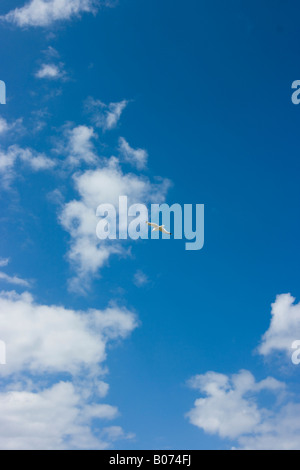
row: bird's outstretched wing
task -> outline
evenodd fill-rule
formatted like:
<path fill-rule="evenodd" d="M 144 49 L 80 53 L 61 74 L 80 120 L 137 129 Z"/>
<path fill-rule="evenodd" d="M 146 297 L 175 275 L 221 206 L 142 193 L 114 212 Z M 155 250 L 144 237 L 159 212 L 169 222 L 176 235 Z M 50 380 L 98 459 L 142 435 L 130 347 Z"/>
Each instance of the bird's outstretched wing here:
<path fill-rule="evenodd" d="M 172 235 L 172 233 L 168 232 L 163 226 L 161 229 L 162 233 L 169 235 Z"/>
<path fill-rule="evenodd" d="M 158 225 L 154 223 L 147 222 L 146 221 L 147 225 L 151 226 L 155 228 L 159 228 L 159 226 Z"/>

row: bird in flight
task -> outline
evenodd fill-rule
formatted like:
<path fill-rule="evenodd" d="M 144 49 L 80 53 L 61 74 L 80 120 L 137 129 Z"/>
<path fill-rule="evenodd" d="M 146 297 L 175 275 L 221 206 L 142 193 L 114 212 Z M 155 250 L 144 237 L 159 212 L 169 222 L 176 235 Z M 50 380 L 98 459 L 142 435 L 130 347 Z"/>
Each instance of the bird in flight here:
<path fill-rule="evenodd" d="M 154 227 L 152 231 L 155 232 L 155 231 L 159 231 L 163 233 L 168 235 L 172 235 L 173 234 L 169 232 L 165 229 L 165 225 L 163 225 L 159 226 L 159 225 L 154 223 L 146 222 L 147 225 Z"/>

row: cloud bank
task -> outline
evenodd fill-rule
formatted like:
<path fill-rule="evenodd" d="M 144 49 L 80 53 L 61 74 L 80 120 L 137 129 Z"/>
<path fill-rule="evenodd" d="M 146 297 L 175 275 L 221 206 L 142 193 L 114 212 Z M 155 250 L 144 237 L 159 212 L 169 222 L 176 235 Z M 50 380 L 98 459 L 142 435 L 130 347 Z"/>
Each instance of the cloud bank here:
<path fill-rule="evenodd" d="M 0 322 L 1 340 L 5 341 L 7 352 L 7 364 L 0 369 L 4 388 L 0 394 L 0 449 L 104 449 L 111 446 L 115 440 L 133 438 L 133 434 L 127 434 L 118 426 L 107 427 L 107 422 L 118 417 L 118 408 L 98 401 L 108 394 L 108 385 L 98 378 L 106 372 L 102 364 L 106 361 L 108 343 L 125 338 L 137 327 L 137 320 L 134 314 L 125 309 L 113 307 L 102 310 L 74 311 L 61 306 L 37 304 L 29 292 L 21 293 L 2 291 L 0 295 Z M 60 380 L 56 378 L 62 374 L 69 376 L 72 380 L 66 379 Z"/>

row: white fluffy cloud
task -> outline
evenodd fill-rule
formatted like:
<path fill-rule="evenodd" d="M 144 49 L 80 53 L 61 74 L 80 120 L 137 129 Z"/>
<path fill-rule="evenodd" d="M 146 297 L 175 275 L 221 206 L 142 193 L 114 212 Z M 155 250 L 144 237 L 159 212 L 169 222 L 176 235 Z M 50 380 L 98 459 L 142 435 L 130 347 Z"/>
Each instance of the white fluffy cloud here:
<path fill-rule="evenodd" d="M 249 436 L 241 436 L 238 441 L 239 445 L 239 449 L 246 450 L 299 450 L 300 446 L 300 404 L 291 402 L 286 405 L 281 407 L 277 412 L 269 413 L 262 422 L 254 434 Z"/>
<path fill-rule="evenodd" d="M 133 438 L 133 434 L 127 434 L 118 426 L 107 427 L 107 420 L 115 419 L 118 415 L 118 409 L 114 406 L 100 402 L 108 393 L 109 385 L 98 378 L 107 371 L 102 367 L 106 357 L 107 343 L 126 338 L 137 326 L 136 316 L 124 308 L 112 307 L 102 310 L 74 311 L 61 306 L 37 304 L 27 291 L 20 295 L 14 292 L 0 292 L 0 329 L 1 339 L 6 345 L 6 365 L 1 366 L 0 373 L 5 380 L 0 397 L 0 449 L 103 449 L 111 446 L 114 441 Z M 58 373 L 72 375 L 72 382 L 65 379 L 53 385 Z M 47 385 L 48 379 L 52 385 Z"/>
<path fill-rule="evenodd" d="M 149 179 L 138 176 L 132 173 L 124 173 L 119 166 L 118 162 L 115 158 L 111 158 L 106 165 L 99 169 L 93 170 L 89 170 L 75 177 L 75 186 L 86 206 L 92 207 L 96 209 L 99 204 L 104 203 L 109 203 L 118 206 L 120 194 L 128 196 L 128 205 L 139 202 L 143 203 L 154 202 L 159 203 L 163 202 L 170 184 L 168 180 L 163 180 L 158 183 L 151 183 Z"/>
<path fill-rule="evenodd" d="M 64 127 L 63 138 L 57 142 L 56 152 L 66 157 L 66 162 L 69 167 L 74 167 L 79 166 L 83 162 L 87 164 L 94 165 L 99 162 L 94 146 L 94 142 L 97 137 L 92 127 L 82 125 L 74 126 L 68 125 Z"/>
<path fill-rule="evenodd" d="M 126 140 L 122 137 L 119 140 L 119 151 L 125 162 L 127 162 L 134 166 L 138 169 L 140 170 L 144 168 L 146 166 L 148 158 L 148 154 L 146 150 L 142 149 L 136 149 L 132 148 Z"/>
<path fill-rule="evenodd" d="M 120 102 L 112 103 L 107 105 L 99 100 L 94 100 L 93 98 L 89 98 L 86 102 L 86 108 L 88 112 L 92 115 L 92 120 L 95 126 L 101 128 L 105 131 L 114 129 L 117 125 L 124 110 L 128 104 L 128 101 L 124 100 Z"/>
<path fill-rule="evenodd" d="M 259 353 L 265 356 L 267 356 L 275 352 L 286 352 L 290 357 L 292 343 L 296 340 L 300 340 L 300 304 L 295 304 L 296 299 L 289 294 L 278 295 L 275 302 L 272 305 L 272 317 L 269 329 L 267 331 L 264 335 L 261 343 L 259 347 Z"/>
<path fill-rule="evenodd" d="M 95 170 L 88 170 L 74 177 L 75 186 L 79 194 L 79 200 L 70 201 L 63 206 L 60 216 L 60 221 L 65 230 L 69 232 L 71 239 L 70 249 L 68 255 L 70 260 L 75 268 L 77 276 L 71 283 L 71 288 L 77 291 L 86 289 L 92 276 L 96 275 L 100 268 L 104 266 L 112 254 L 124 253 L 124 249 L 116 240 L 110 241 L 99 241 L 96 235 L 96 229 L 98 221 L 96 214 L 97 207 L 101 204 L 106 203 L 113 204 L 118 210 L 119 196 L 127 195 L 129 205 L 140 202 L 146 204 L 150 202 L 160 203 L 164 201 L 170 183 L 166 179 L 157 184 L 153 184 L 149 180 L 130 173 L 125 175 L 120 168 L 117 159 L 111 158 L 102 167 Z"/>
<path fill-rule="evenodd" d="M 246 450 L 298 450 L 300 446 L 300 404 L 292 401 L 288 401 L 288 396 L 285 392 L 285 384 L 272 378 L 268 378 L 260 382 L 256 382 L 252 374 L 248 371 L 242 371 L 236 375 L 230 377 L 212 372 L 195 377 L 188 383 L 191 387 L 198 390 L 204 397 L 196 400 L 193 409 L 186 415 L 191 423 L 209 434 L 215 434 L 233 441 L 235 448 Z M 259 395 L 262 391 L 274 394 L 275 402 L 273 406 L 269 405 L 267 409 L 259 405 Z M 269 397 L 268 403 L 272 402 Z"/>
<path fill-rule="evenodd" d="M 24 5 L 23 7 L 14 9 L 2 17 L 2 19 L 15 24 L 20 27 L 39 26 L 45 27 L 49 26 L 57 21 L 68 20 L 78 16 L 83 13 L 96 13 L 97 7 L 101 2 L 98 0 L 31 0 Z"/>
<path fill-rule="evenodd" d="M 284 385 L 272 378 L 268 378 L 262 382 L 256 383 L 252 374 L 247 371 L 242 371 L 238 374 L 230 377 L 212 372 L 194 377 L 190 382 L 190 386 L 198 390 L 207 397 L 197 399 L 192 410 L 187 415 L 191 423 L 196 426 L 211 434 L 218 434 L 223 438 L 229 438 L 233 439 L 243 435 L 253 433 L 261 424 L 266 411 L 258 407 L 255 397 L 262 390 L 276 391 L 284 389 Z"/>
<path fill-rule="evenodd" d="M 39 70 L 35 73 L 36 78 L 43 79 L 48 79 L 53 80 L 60 79 L 65 77 L 65 72 L 63 69 L 63 64 L 58 65 L 52 64 L 42 64 Z"/>
<path fill-rule="evenodd" d="M 44 388 L 37 391 L 12 389 L 7 392 L 0 393 L 0 449 L 5 450 L 30 450 L 97 449 L 104 449 L 110 446 L 115 439 L 107 433 L 106 428 L 99 430 L 99 420 L 106 422 L 117 417 L 118 411 L 115 407 L 105 404 L 88 403 L 84 398 L 81 392 L 71 382 L 60 382 L 49 388 Z M 118 439 L 128 438 L 120 427 Z M 99 437 L 92 430 L 93 421 L 97 423 L 95 428 Z"/>
<path fill-rule="evenodd" d="M 50 306 L 37 304 L 29 293 L 17 294 L 13 292 L 0 292 L 0 325 L 1 339 L 6 342 L 7 352 L 7 365 L 0 369 L 0 373 L 7 375 L 17 372 L 28 371 L 32 373 L 39 373 L 44 371 L 53 372 L 63 372 L 76 374 L 84 369 L 96 374 L 98 370 L 98 365 L 104 362 L 106 358 L 106 346 L 109 341 L 128 336 L 137 325 L 135 316 L 129 311 L 115 307 L 108 308 L 104 311 L 96 310 L 91 310 L 84 312 L 69 310 L 60 306 Z"/>

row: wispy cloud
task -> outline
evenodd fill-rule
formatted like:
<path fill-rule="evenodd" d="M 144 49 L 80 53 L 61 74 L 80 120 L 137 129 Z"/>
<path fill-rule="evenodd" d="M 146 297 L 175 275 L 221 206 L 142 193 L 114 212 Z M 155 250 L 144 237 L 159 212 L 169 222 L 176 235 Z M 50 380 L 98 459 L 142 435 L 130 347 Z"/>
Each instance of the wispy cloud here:
<path fill-rule="evenodd" d="M 16 161 L 19 160 L 31 168 L 31 170 L 35 172 L 52 169 L 57 163 L 43 154 L 38 153 L 33 150 L 28 148 L 24 149 L 16 145 L 14 145 L 9 147 L 6 151 L 0 149 L 0 176 L 2 180 L 4 186 L 7 190 L 10 186 L 11 182 L 15 176 L 15 171 L 14 169 Z"/>
<path fill-rule="evenodd" d="M 143 271 L 139 270 L 135 273 L 134 278 L 134 284 L 138 287 L 143 287 L 148 284 L 149 284 L 149 279 L 148 277 Z"/>
<path fill-rule="evenodd" d="M 5 273 L 0 271 L 0 280 L 4 281 L 7 283 L 16 285 L 24 287 L 28 287 L 29 286 L 29 282 L 20 278 L 16 276 L 10 276 Z"/>
<path fill-rule="evenodd" d="M 128 104 L 127 100 L 120 101 L 122 102 L 111 103 L 107 105 L 99 100 L 95 100 L 92 98 L 87 98 L 85 105 L 86 110 L 90 113 L 92 117 L 92 121 L 95 126 L 103 129 L 104 131 L 111 130 L 117 127 L 119 121 L 122 113 Z"/>
<path fill-rule="evenodd" d="M 8 265 L 10 261 L 9 258 L 0 258 L 0 267 L 4 267 Z"/>
<path fill-rule="evenodd" d="M 58 51 L 52 46 L 48 46 L 48 48 L 43 51 L 43 52 L 47 58 L 59 58 L 60 55 Z"/>
<path fill-rule="evenodd" d="M 68 20 L 79 16 L 83 13 L 96 13 L 98 7 L 103 3 L 99 0 L 31 0 L 24 5 L 23 7 L 14 9 L 1 18 L 20 27 L 27 27 L 31 26 L 38 27 L 40 26 L 47 27 L 58 21 Z"/>
<path fill-rule="evenodd" d="M 23 121 L 21 118 L 16 120 L 12 122 L 8 122 L 7 120 L 2 117 L 0 117 L 0 136 L 8 133 L 9 132 L 13 131 L 21 133 L 23 130 Z"/>
<path fill-rule="evenodd" d="M 119 150 L 121 155 L 125 162 L 127 162 L 134 166 L 138 169 L 140 170 L 145 168 L 147 163 L 148 158 L 148 154 L 146 150 L 142 149 L 136 149 L 132 148 L 126 140 L 122 137 L 120 137 L 119 142 Z"/>
<path fill-rule="evenodd" d="M 26 280 L 20 278 L 16 276 L 10 276 L 4 272 L 0 271 L 0 281 L 3 281 L 9 284 L 11 284 L 23 287 L 29 287 L 30 283 Z M 9 258 L 0 258 L 0 267 L 5 267 L 9 264 L 10 260 Z"/>

